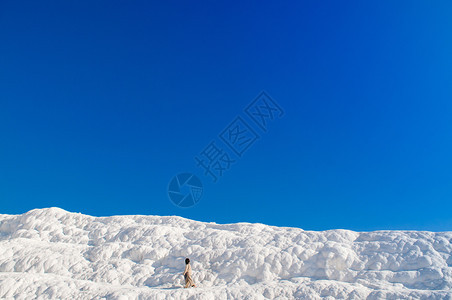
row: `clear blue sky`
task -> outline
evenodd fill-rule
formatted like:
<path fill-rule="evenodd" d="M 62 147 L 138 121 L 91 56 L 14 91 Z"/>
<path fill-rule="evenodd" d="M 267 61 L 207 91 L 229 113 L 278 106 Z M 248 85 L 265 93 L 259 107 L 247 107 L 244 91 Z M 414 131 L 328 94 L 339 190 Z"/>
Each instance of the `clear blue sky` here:
<path fill-rule="evenodd" d="M 355 230 L 400 229 L 452 230 L 452 4 L 448 1 L 303 1 L 282 2 L 180 1 L 8 1 L 0 1 L 0 213 L 17 214 L 36 208 L 57 206 L 67 210 L 100 216 L 127 214 L 178 215 L 196 220 L 226 223 L 243 221 L 316 230 L 342 228 Z M 267 91 L 284 109 L 286 115 L 272 123 L 267 132 L 215 184 L 196 167 L 194 156 L 203 150 L 263 90 Z M 193 208 L 179 209 L 170 202 L 167 195 L 168 181 L 179 172 L 195 172 L 203 182 L 205 190 L 202 200 Z"/>

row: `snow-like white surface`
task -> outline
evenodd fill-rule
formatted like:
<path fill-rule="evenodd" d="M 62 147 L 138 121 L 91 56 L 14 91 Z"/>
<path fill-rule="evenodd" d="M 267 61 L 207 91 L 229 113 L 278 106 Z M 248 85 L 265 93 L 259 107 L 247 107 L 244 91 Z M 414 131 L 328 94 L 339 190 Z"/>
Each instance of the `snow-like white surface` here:
<path fill-rule="evenodd" d="M 356 232 L 344 230 L 333 230 L 318 232 L 245 223 L 223 225 L 193 221 L 179 217 L 135 216 L 94 217 L 65 211 L 58 208 L 35 209 L 22 215 L 0 215 L 0 298 L 31 299 L 221 299 L 452 299 L 452 232 L 385 231 L 371 232 Z M 198 288 L 182 289 L 184 262 L 185 256 L 192 259 L 193 276 Z"/>

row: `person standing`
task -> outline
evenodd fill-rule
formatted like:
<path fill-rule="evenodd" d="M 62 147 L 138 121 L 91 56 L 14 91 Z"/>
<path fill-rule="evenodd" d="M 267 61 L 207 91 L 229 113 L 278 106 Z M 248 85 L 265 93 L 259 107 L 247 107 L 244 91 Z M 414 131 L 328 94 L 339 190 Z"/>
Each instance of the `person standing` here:
<path fill-rule="evenodd" d="M 185 269 L 183 273 L 183 274 L 185 278 L 185 284 L 184 288 L 192 287 L 196 287 L 192 278 L 192 271 L 189 258 L 186 258 L 185 260 L 186 266 L 185 264 Z"/>

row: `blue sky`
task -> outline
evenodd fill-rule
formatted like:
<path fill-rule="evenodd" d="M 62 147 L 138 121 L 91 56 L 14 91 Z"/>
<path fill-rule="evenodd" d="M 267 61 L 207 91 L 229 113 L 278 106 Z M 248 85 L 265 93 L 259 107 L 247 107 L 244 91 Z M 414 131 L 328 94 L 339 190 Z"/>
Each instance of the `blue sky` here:
<path fill-rule="evenodd" d="M 446 1 L 354 1 L 232 2 L 140 1 L 0 1 L 0 213 L 17 214 L 36 208 L 55 206 L 71 211 L 100 216 L 124 214 L 178 215 L 196 220 L 222 223 L 255 222 L 314 230 L 341 228 L 356 230 L 399 229 L 452 230 L 452 34 L 452 5 Z M 221 146 L 218 136 L 263 89 L 284 109 L 284 116 L 273 121 L 265 134 L 256 129 L 260 137 L 215 184 L 196 164 L 194 158 L 214 139 Z M 203 181 L 204 193 L 199 203 L 192 208 L 180 209 L 168 201 L 167 186 L 172 177 L 181 172 L 193 172 Z"/>

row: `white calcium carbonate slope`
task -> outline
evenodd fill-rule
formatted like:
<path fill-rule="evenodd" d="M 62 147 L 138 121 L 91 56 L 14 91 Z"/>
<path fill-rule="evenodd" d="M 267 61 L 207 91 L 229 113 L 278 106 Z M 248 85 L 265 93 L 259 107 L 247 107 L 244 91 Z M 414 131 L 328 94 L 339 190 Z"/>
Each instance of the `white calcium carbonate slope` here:
<path fill-rule="evenodd" d="M 452 232 L 385 231 L 369 232 L 356 232 L 345 230 L 333 230 L 318 232 L 245 223 L 223 225 L 193 221 L 179 217 L 135 216 L 94 217 L 65 211 L 58 208 L 35 209 L 22 215 L 0 215 L 0 298 L 13 299 L 222 299 L 452 299 Z M 182 289 L 184 257 L 192 258 L 193 276 L 198 288 Z"/>

